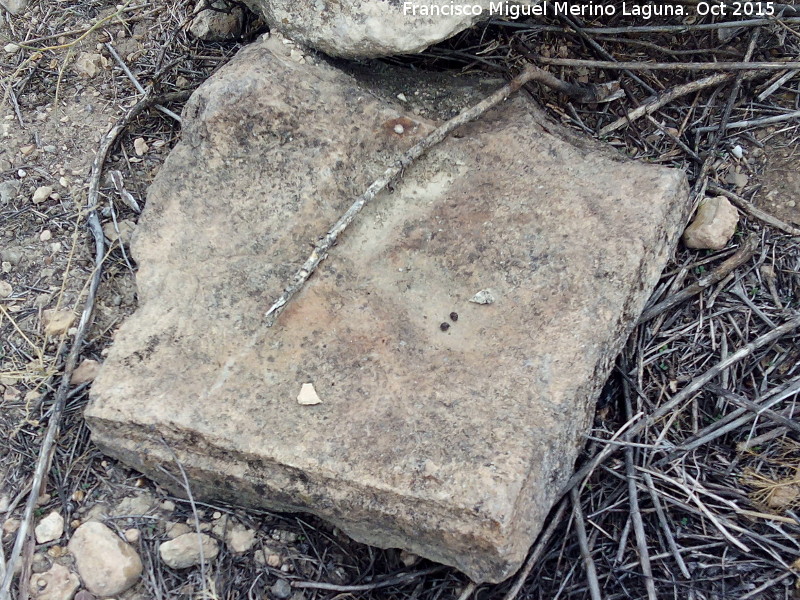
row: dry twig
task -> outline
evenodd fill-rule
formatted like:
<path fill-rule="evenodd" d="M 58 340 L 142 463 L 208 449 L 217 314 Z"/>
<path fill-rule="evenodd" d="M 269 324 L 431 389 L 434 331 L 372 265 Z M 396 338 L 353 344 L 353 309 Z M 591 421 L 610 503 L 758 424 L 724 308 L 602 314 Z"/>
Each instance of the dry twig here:
<path fill-rule="evenodd" d="M 622 70 L 661 71 L 750 71 L 758 70 L 769 71 L 788 69 L 800 69 L 800 61 L 750 62 L 721 61 L 717 62 L 678 62 L 670 63 L 635 61 L 607 61 L 582 59 L 550 58 L 538 56 L 537 61 L 543 64 L 558 66 L 585 67 Z"/>
<path fill-rule="evenodd" d="M 741 245 L 734 255 L 726 260 L 713 270 L 693 284 L 683 289 L 648 309 L 643 312 L 639 319 L 638 324 L 642 324 L 656 317 L 679 304 L 700 293 L 724 279 L 737 268 L 749 261 L 758 246 L 759 237 L 752 233 Z"/>
<path fill-rule="evenodd" d="M 293 588 L 312 589 L 341 592 L 357 592 L 368 591 L 405 584 L 419 578 L 442 571 L 446 567 L 440 566 L 432 567 L 412 572 L 405 572 L 397 575 L 374 581 L 369 583 L 356 585 L 341 585 L 322 582 L 306 581 L 294 581 L 290 583 Z"/>
<path fill-rule="evenodd" d="M 631 110 L 628 114 L 605 126 L 599 132 L 599 136 L 604 136 L 646 115 L 651 115 L 664 106 L 683 96 L 711 87 L 729 82 L 735 77 L 733 73 L 718 73 L 699 80 L 676 86 L 656 96 L 649 99 L 643 104 Z M 757 71 L 744 73 L 745 79 L 752 79 L 762 75 Z"/>
<path fill-rule="evenodd" d="M 597 577 L 595 562 L 593 560 L 586 532 L 583 512 L 581 506 L 580 495 L 577 487 L 573 487 L 570 491 L 570 494 L 573 506 L 573 519 L 578 539 L 585 572 L 592 600 L 602 600 L 602 595 Z"/>
<path fill-rule="evenodd" d="M 724 196 L 733 202 L 738 207 L 749 215 L 763 222 L 768 225 L 794 236 L 800 235 L 800 228 L 792 226 L 762 210 L 740 196 L 723 188 L 714 182 L 709 182 L 708 187 L 711 191 Z"/>

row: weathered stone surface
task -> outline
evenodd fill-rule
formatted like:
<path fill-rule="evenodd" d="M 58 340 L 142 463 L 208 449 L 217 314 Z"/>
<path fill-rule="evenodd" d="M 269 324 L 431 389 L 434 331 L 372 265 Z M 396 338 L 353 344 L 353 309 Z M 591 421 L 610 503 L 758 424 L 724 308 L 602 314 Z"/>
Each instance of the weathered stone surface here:
<path fill-rule="evenodd" d="M 272 328 L 264 327 L 263 314 L 309 253 L 309 247 L 394 158 L 431 129 L 433 124 L 360 87 L 352 77 L 314 59 L 298 64 L 278 39 L 249 46 L 197 91 L 184 110 L 184 134 L 154 182 L 131 249 L 139 265 L 140 308 L 122 327 L 94 385 L 86 416 L 99 447 L 181 493 L 161 470 L 176 463 L 163 438 L 187 471 L 195 495 L 243 504 L 319 514 L 362 542 L 404 550 L 458 567 L 476 581 L 503 580 L 517 569 L 572 467 L 593 413 L 593 401 L 685 225 L 687 189 L 682 172 L 623 161 L 591 142 L 571 143 L 522 94 L 463 129 L 410 168 L 391 193 L 383 193 L 368 207 Z M 312 382 L 322 402 L 311 406 L 297 403 L 302 384 Z M 489 305 L 470 302 L 477 292 L 489 289 L 495 301 Z"/>
<path fill-rule="evenodd" d="M 683 235 L 683 241 L 687 247 L 698 249 L 721 249 L 725 247 L 735 232 L 739 219 L 738 211 L 727 198 L 720 196 L 705 199 L 700 205 L 692 222 L 686 229 Z"/>
<path fill-rule="evenodd" d="M 262 15 L 272 28 L 297 41 L 333 56 L 346 57 L 374 57 L 418 52 L 471 26 L 480 20 L 505 15 L 507 10 L 519 10 L 511 7 L 535 6 L 540 0 L 495 1 L 477 0 L 462 3 L 449 0 L 431 0 L 407 2 L 403 0 L 340 0 L 336 2 L 321 2 L 317 0 L 244 0 L 253 11 Z M 446 14 L 454 5 L 467 7 L 469 11 L 462 11 L 458 14 Z M 500 11 L 490 11 L 491 4 L 503 6 Z"/>
<path fill-rule="evenodd" d="M 796 142 L 791 134 L 788 132 L 781 135 L 774 136 L 763 149 L 758 148 L 753 151 L 758 150 L 758 162 L 763 161 L 763 170 L 759 168 L 760 174 L 758 178 L 761 188 L 753 200 L 760 208 L 794 226 L 800 226 L 800 172 L 797 168 Z M 2 188 L 0 183 L 0 194 L 2 194 Z"/>
<path fill-rule="evenodd" d="M 86 588 L 94 594 L 105 597 L 117 595 L 127 590 L 137 582 L 143 570 L 141 559 L 133 547 L 126 543 L 104 524 L 97 522 L 88 522 L 80 526 L 73 535 L 67 547 L 74 557 L 78 572 Z"/>
<path fill-rule="evenodd" d="M 22 12 L 27 6 L 29 0 L 0 0 L 0 5 L 5 9 L 12 14 L 18 14 Z"/>

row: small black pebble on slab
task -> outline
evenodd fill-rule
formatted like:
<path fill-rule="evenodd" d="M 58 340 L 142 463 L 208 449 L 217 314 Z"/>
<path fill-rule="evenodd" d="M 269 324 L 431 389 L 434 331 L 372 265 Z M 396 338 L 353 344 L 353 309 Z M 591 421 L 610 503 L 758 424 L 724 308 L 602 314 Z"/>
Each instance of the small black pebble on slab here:
<path fill-rule="evenodd" d="M 452 312 L 449 314 L 449 318 L 454 322 L 458 321 L 459 316 L 457 312 Z"/>
<path fill-rule="evenodd" d="M 450 324 L 445 322 L 442 322 L 439 327 L 440 327 L 440 330 L 444 332 L 450 329 Z"/>

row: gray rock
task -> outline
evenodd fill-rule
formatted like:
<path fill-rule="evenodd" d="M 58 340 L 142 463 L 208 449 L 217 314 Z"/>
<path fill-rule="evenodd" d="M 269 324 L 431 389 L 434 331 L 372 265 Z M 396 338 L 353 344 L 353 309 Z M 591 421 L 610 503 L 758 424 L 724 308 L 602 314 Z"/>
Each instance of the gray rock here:
<path fill-rule="evenodd" d="M 683 235 L 684 244 L 689 248 L 700 249 L 712 249 L 716 250 L 724 248 L 733 236 L 739 220 L 738 210 L 730 202 L 727 198 L 720 196 L 705 199 L 700 205 L 692 222 L 686 229 Z"/>
<path fill-rule="evenodd" d="M 68 543 L 68 549 L 75 559 L 76 567 L 85 587 L 93 594 L 104 597 L 114 596 L 127 590 L 137 582 L 143 570 L 142 562 L 135 549 L 117 536 L 114 532 L 102 523 L 92 521 L 79 526 Z"/>
<path fill-rule="evenodd" d="M 95 77 L 101 72 L 104 67 L 104 60 L 103 56 L 97 53 L 81 52 L 74 61 L 73 69 L 80 75 L 90 79 Z"/>
<path fill-rule="evenodd" d="M 219 551 L 219 546 L 215 539 L 205 534 L 198 534 L 193 532 L 184 534 L 160 544 L 159 553 L 161 558 L 168 567 L 175 569 L 182 569 L 201 564 L 201 555 L 206 562 L 216 557 Z"/>
<path fill-rule="evenodd" d="M 154 508 L 157 500 L 148 492 L 144 491 L 122 499 L 113 510 L 113 514 L 118 517 L 123 516 L 129 516 L 136 517 L 150 514 Z"/>
<path fill-rule="evenodd" d="M 270 592 L 273 596 L 279 600 L 285 600 L 291 597 L 292 593 L 292 589 L 290 584 L 287 580 L 283 579 L 279 579 L 270 587 Z"/>
<path fill-rule="evenodd" d="M 19 247 L 7 247 L 3 248 L 0 248 L 0 260 L 10 263 L 12 265 L 18 265 L 22 261 L 24 254 L 24 250 Z"/>
<path fill-rule="evenodd" d="M 0 203 L 6 204 L 12 201 L 18 194 L 20 186 L 19 182 L 15 180 L 8 180 L 0 183 Z"/>
<path fill-rule="evenodd" d="M 683 172 L 625 161 L 596 143 L 569 135 L 544 117 L 533 102 L 521 94 L 445 141 L 408 170 L 391 193 L 383 193 L 368 207 L 272 328 L 264 327 L 263 314 L 305 259 L 310 245 L 395 158 L 435 126 L 315 58 L 296 63 L 285 45 L 273 39 L 250 46 L 199 88 L 185 108 L 183 136 L 154 181 L 131 248 L 138 263 L 139 309 L 121 328 L 93 387 L 86 417 L 97 445 L 178 493 L 175 451 L 197 496 L 251 506 L 318 514 L 361 542 L 396 548 L 458 567 L 476 581 L 502 581 L 518 568 L 573 467 L 605 379 L 685 226 L 688 191 Z M 303 383 L 312 382 L 324 402 L 309 407 L 296 402 Z M 469 302 L 476 291 L 489 288 L 497 300 L 488 306 Z M 439 329 L 452 311 L 459 314 L 446 333 Z"/>
<path fill-rule="evenodd" d="M 256 539 L 256 531 L 247 528 L 243 525 L 231 519 L 226 515 L 213 524 L 212 531 L 216 536 L 224 540 L 230 551 L 234 554 L 242 554 L 248 552 L 255 545 Z"/>
<path fill-rule="evenodd" d="M 189 28 L 190 33 L 196 38 L 207 41 L 222 41 L 235 38 L 241 35 L 244 22 L 244 10 L 237 6 L 232 6 L 223 0 L 212 3 L 214 8 L 207 8 L 198 12 L 193 19 Z M 202 8 L 203 4 L 199 2 L 196 8 Z"/>
<path fill-rule="evenodd" d="M 32 575 L 30 581 L 30 597 L 36 600 L 71 600 L 80 586 L 80 582 L 78 576 L 62 565 L 55 563 L 45 572 Z"/>
<path fill-rule="evenodd" d="M 32 196 L 32 202 L 36 204 L 40 204 L 49 198 L 49 197 L 53 192 L 53 186 L 39 186 L 34 192 Z"/>
<path fill-rule="evenodd" d="M 299 42 L 333 56 L 348 57 L 374 57 L 418 52 L 471 26 L 478 21 L 498 16 L 515 6 L 535 6 L 539 0 L 498 1 L 476 0 L 464 3 L 447 0 L 431 0 L 407 2 L 403 0 L 339 0 L 335 2 L 324 2 L 320 0 L 245 0 L 253 11 L 262 15 L 270 27 Z M 441 14 L 454 6 L 465 7 L 478 14 Z M 492 5 L 503 7 L 501 13 L 489 11 Z"/>
<path fill-rule="evenodd" d="M 22 12 L 27 6 L 29 0 L 0 0 L 0 6 L 12 14 L 18 14 Z"/>

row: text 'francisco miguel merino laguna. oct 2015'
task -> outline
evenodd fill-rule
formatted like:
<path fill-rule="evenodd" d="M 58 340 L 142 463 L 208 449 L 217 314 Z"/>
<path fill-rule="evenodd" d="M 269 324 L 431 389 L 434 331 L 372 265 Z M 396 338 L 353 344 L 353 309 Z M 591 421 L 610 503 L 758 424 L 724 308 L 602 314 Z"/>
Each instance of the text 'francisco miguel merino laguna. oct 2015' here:
<path fill-rule="evenodd" d="M 403 1 L 402 6 L 404 16 L 438 17 L 463 16 L 494 16 L 514 19 L 527 16 L 569 16 L 590 17 L 619 15 L 638 17 L 646 20 L 655 17 L 671 16 L 686 17 L 695 14 L 699 16 L 740 17 L 758 17 L 771 16 L 776 13 L 775 2 L 739 1 L 724 3 L 702 1 L 693 6 L 668 3 L 643 4 L 624 2 L 620 5 L 611 3 L 581 2 L 583 3 L 549 1 L 533 4 L 519 4 L 507 2 L 492 2 L 481 4 L 474 4 L 467 2 L 455 2 L 440 4 L 427 4 L 423 2 Z"/>

